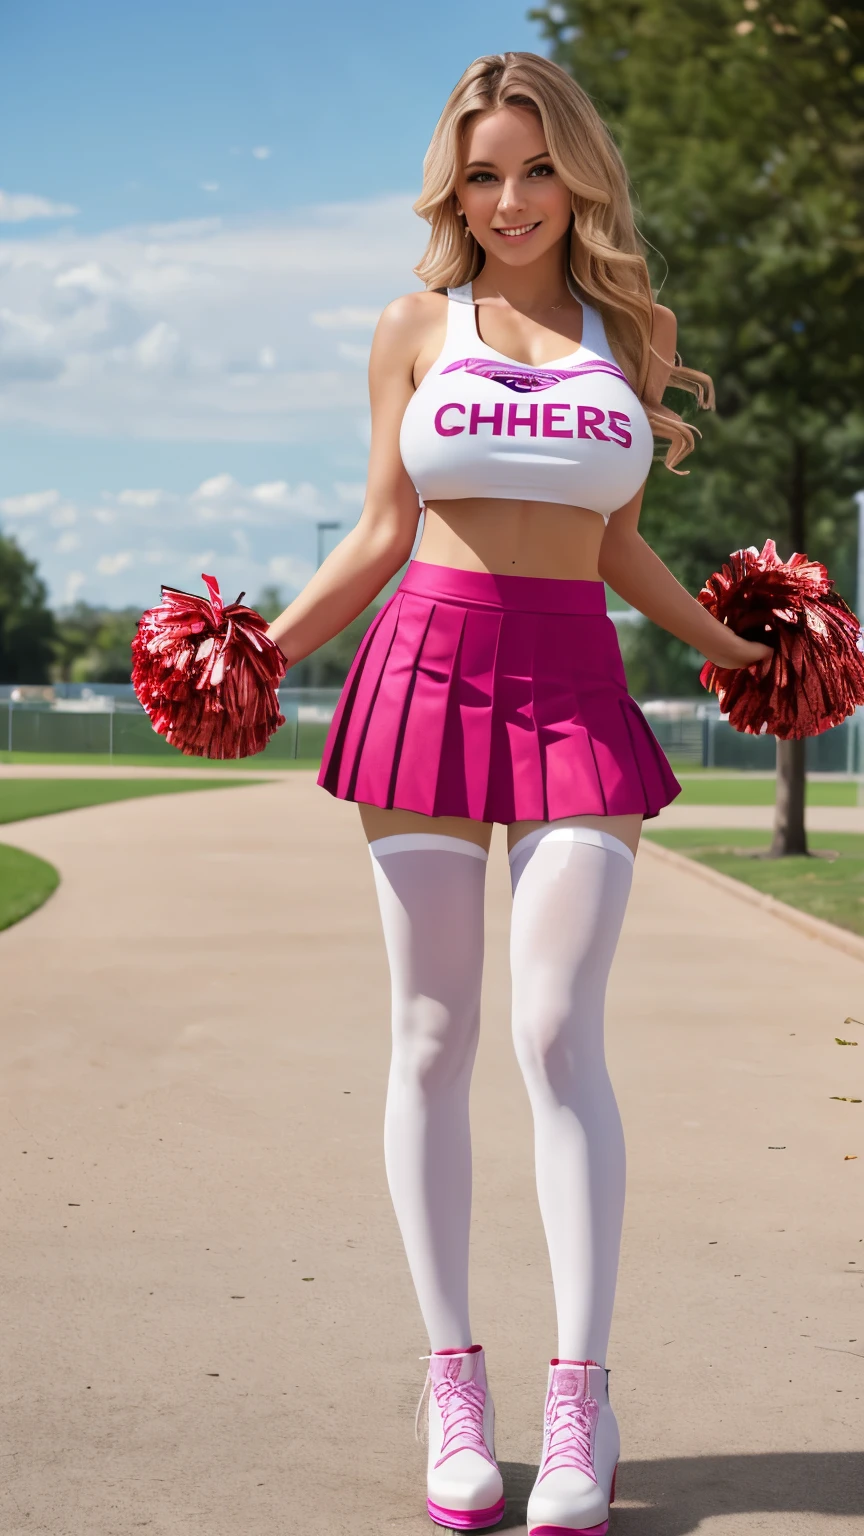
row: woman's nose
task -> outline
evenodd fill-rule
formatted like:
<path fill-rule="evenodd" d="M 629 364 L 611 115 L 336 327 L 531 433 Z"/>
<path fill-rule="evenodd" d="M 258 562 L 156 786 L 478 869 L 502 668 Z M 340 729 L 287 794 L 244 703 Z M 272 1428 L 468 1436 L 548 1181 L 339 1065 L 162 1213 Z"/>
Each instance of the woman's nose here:
<path fill-rule="evenodd" d="M 518 178 L 508 178 L 504 181 L 499 202 L 499 209 L 502 213 L 519 210 L 525 206 L 524 190 Z"/>

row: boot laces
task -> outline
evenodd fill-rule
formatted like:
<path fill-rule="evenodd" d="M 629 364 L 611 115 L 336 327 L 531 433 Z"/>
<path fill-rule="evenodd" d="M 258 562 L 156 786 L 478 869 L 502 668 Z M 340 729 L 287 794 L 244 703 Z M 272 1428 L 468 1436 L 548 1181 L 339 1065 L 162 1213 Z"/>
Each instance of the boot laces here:
<path fill-rule="evenodd" d="M 434 1383 L 433 1391 L 442 1419 L 442 1441 L 441 1452 L 435 1465 L 439 1466 L 451 1456 L 463 1450 L 474 1451 L 494 1465 L 483 1433 L 483 1420 L 486 1392 L 473 1381 L 457 1382 L 445 1379 Z"/>
<path fill-rule="evenodd" d="M 548 1434 L 544 1464 L 540 1480 L 553 1471 L 568 1469 L 578 1471 L 596 1483 L 596 1475 L 593 1464 L 593 1436 L 599 1413 L 599 1405 L 596 1399 L 588 1395 L 588 1368 L 584 1370 L 582 1396 L 563 1395 L 553 1390 L 552 1402 L 547 1410 Z"/>

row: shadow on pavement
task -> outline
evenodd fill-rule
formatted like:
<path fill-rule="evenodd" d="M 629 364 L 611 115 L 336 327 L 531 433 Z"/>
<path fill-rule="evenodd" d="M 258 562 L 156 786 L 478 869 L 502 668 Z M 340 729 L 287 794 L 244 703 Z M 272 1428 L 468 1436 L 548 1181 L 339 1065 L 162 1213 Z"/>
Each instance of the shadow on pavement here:
<path fill-rule="evenodd" d="M 689 1536 L 708 1518 L 733 1514 L 777 1513 L 864 1517 L 864 1452 L 811 1453 L 803 1452 L 671 1458 L 667 1460 L 621 1461 L 609 1536 Z M 536 1475 L 536 1466 L 506 1461 L 501 1464 L 508 1510 L 499 1530 L 524 1527 L 527 1500 Z M 620 1508 L 620 1503 L 636 1501 L 648 1507 L 640 1509 Z"/>

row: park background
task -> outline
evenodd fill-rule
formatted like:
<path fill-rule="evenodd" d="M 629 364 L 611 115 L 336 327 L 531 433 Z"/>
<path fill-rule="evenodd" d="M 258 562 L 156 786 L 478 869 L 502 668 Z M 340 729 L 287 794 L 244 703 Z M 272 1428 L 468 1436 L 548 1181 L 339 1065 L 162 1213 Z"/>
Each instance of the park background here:
<path fill-rule="evenodd" d="M 145 719 L 120 707 L 136 613 L 157 599 L 160 580 L 193 586 L 212 568 L 229 594 L 297 591 L 335 532 L 359 511 L 367 441 L 365 354 L 378 310 L 410 283 L 424 228 L 411 213 L 421 157 L 446 92 L 474 55 L 504 48 L 548 49 L 594 93 L 627 155 L 657 287 L 680 317 L 680 349 L 718 381 L 717 416 L 702 416 L 704 434 L 686 479 L 655 468 L 648 483 L 645 529 L 692 592 L 734 547 L 776 537 L 782 554 L 804 546 L 855 601 L 855 493 L 861 486 L 862 128 L 852 110 L 864 73 L 861 8 L 793 0 L 591 0 L 550 6 L 533 18 L 514 0 L 442 0 L 434 7 L 54 0 L 0 6 L 0 1133 L 2 1133 L 3 1307 L 0 1310 L 0 1530 L 4 1536 L 428 1536 L 420 1449 L 412 1441 L 425 1341 L 390 1204 L 379 1143 L 389 1050 L 388 976 L 368 855 L 354 806 L 331 799 L 315 783 L 314 736 L 323 729 L 307 691 L 288 740 L 307 757 L 210 764 L 172 754 Z M 628 1137 L 628 1201 L 610 1362 L 624 1448 L 612 1524 L 617 1536 L 863 1536 L 864 810 L 860 769 L 826 771 L 810 751 L 843 740 L 844 727 L 808 743 L 807 854 L 767 858 L 778 792 L 771 762 L 759 769 L 705 767 L 682 756 L 684 725 L 770 756 L 774 745 L 684 716 L 677 757 L 682 795 L 646 826 L 607 1003 L 608 1058 Z M 525 1502 L 537 1469 L 554 1310 L 533 1174 L 531 1117 L 509 1039 L 510 885 L 503 828 L 494 829 L 488 875 L 481 1037 L 473 1086 L 472 1313 L 491 1362 L 509 1534 L 525 1533 Z M 698 699 L 697 659 L 632 618 L 619 621 L 633 693 L 683 708 Z M 37 734 L 91 732 L 76 754 Z M 317 659 L 339 675 L 354 635 Z M 136 757 L 122 733 L 144 726 L 149 750 Z"/>
<path fill-rule="evenodd" d="M 799 549 L 826 563 L 842 595 L 859 607 L 864 593 L 864 299 L 864 135 L 857 103 L 864 74 L 864 26 L 859 8 L 811 0 L 619 0 L 569 0 L 527 10 L 519 0 L 439 6 L 432 21 L 390 0 L 309 10 L 265 0 L 220 8 L 161 0 L 138 12 L 90 0 L 73 13 L 55 2 L 18 10 L 1 22 L 8 81 L 0 114 L 6 148 L 0 219 L 0 752 L 6 762 L 178 762 L 131 696 L 129 644 L 140 612 L 157 601 L 160 583 L 199 588 L 201 571 L 215 572 L 228 598 L 242 590 L 270 618 L 297 592 L 362 508 L 369 425 L 365 375 L 371 332 L 385 302 L 411 286 L 427 228 L 412 212 L 424 151 L 446 95 L 471 57 L 514 47 L 546 52 L 574 74 L 597 102 L 624 153 L 656 292 L 677 311 L 682 358 L 714 376 L 718 411 L 699 415 L 700 443 L 681 476 L 653 467 L 641 524 L 647 539 L 692 593 L 733 549 L 774 538 L 783 557 Z M 864 713 L 804 744 L 736 734 L 697 681 L 702 657 L 609 595 L 630 683 L 676 769 L 765 774 L 758 790 L 729 780 L 698 792 L 738 800 L 778 795 L 771 852 L 794 859 L 807 855 L 806 796 L 852 805 L 862 796 Z M 288 723 L 254 764 L 262 768 L 317 760 L 334 700 L 375 605 L 290 673 L 281 694 Z M 864 848 L 846 847 L 844 869 L 864 879 Z M 787 881 L 747 861 L 745 879 Z M 668 398 L 694 420 L 689 395 Z"/>

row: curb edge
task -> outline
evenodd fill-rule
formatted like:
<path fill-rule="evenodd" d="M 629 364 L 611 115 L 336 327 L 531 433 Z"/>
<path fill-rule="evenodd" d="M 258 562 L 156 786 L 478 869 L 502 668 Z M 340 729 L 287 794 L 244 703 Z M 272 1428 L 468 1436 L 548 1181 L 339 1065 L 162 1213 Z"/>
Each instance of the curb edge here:
<path fill-rule="evenodd" d="M 757 907 L 799 929 L 809 936 L 864 962 L 864 939 L 836 925 L 806 913 L 745 883 L 664 846 L 647 835 L 640 840 L 640 851 L 644 846 L 650 849 L 652 855 L 681 870 L 694 874 L 740 900 Z"/>

